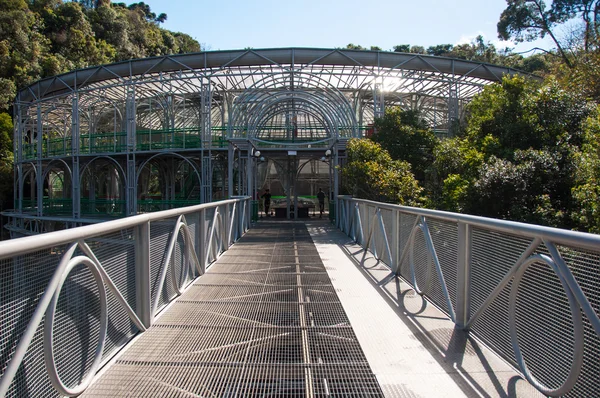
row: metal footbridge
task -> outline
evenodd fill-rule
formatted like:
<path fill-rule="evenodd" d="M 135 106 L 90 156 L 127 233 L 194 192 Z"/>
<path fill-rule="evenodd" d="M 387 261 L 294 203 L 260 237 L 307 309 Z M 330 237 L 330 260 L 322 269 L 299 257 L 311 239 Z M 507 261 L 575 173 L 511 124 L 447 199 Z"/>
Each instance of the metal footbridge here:
<path fill-rule="evenodd" d="M 340 196 L 335 203 L 335 222 L 315 219 L 304 222 L 272 220 L 250 223 L 250 201 L 247 197 L 131 217 L 100 224 L 0 243 L 0 396 L 338 397 L 519 396 L 599 396 L 600 319 L 600 236 L 503 221 L 385 204 Z"/>

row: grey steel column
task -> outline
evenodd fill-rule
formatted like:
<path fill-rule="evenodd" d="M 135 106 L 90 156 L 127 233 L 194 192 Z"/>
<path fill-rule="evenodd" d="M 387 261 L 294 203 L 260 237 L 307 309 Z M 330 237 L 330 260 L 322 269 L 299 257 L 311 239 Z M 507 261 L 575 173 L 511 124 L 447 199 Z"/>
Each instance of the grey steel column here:
<path fill-rule="evenodd" d="M 81 201 L 80 194 L 80 173 L 79 150 L 80 138 L 79 119 L 78 98 L 78 94 L 75 94 L 73 99 L 72 110 L 72 128 L 71 132 L 72 144 L 72 214 L 74 219 L 79 219 L 81 215 L 80 206 Z"/>
<path fill-rule="evenodd" d="M 22 126 L 22 109 L 20 104 L 16 105 L 14 119 L 16 120 L 13 143 L 16 167 L 14 173 L 14 190 L 13 195 L 14 201 L 13 206 L 17 207 L 18 213 L 22 213 L 23 185 L 22 160 L 23 131 Z M 18 97 L 20 99 L 20 93 Z"/>
<path fill-rule="evenodd" d="M 137 200 L 136 177 L 135 157 L 136 135 L 136 111 L 135 88 L 134 86 L 130 86 L 127 92 L 126 107 L 127 127 L 126 125 L 127 143 L 126 196 L 126 215 L 133 215 L 137 213 Z"/>
<path fill-rule="evenodd" d="M 340 220 L 340 213 L 338 197 L 339 193 L 339 173 L 338 168 L 339 160 L 338 153 L 337 140 L 334 147 L 333 159 L 334 187 L 335 212 L 335 216 L 336 224 L 339 229 L 340 225 L 339 218 Z"/>
<path fill-rule="evenodd" d="M 36 177 L 36 183 L 37 185 L 36 190 L 37 216 L 39 217 L 43 215 L 42 211 L 43 207 L 43 182 L 42 177 L 43 173 L 42 168 L 42 142 L 43 138 L 42 123 L 42 117 L 41 106 L 38 102 L 37 109 L 37 143 L 36 170 L 37 168 Z"/>
<path fill-rule="evenodd" d="M 135 274 L 136 290 L 136 311 L 139 318 L 146 328 L 152 327 L 152 304 L 151 289 L 150 266 L 150 223 L 145 223 L 134 228 L 135 264 L 136 270 Z"/>
<path fill-rule="evenodd" d="M 252 188 L 253 180 L 252 175 L 253 177 L 253 165 L 251 153 L 252 148 L 250 145 L 248 148 L 246 162 L 247 162 L 246 167 L 246 195 L 251 197 L 251 200 L 255 200 L 252 196 L 252 192 L 253 192 Z"/>
<path fill-rule="evenodd" d="M 458 252 L 457 275 L 457 292 L 456 315 L 456 322 L 458 328 L 464 329 L 468 323 L 470 316 L 470 278 L 471 256 L 471 226 L 459 221 L 458 226 Z"/>
<path fill-rule="evenodd" d="M 234 195 L 233 186 L 233 171 L 234 163 L 235 149 L 231 143 L 229 143 L 228 146 L 228 175 L 227 188 L 228 186 L 227 197 L 228 199 L 232 197 Z"/>

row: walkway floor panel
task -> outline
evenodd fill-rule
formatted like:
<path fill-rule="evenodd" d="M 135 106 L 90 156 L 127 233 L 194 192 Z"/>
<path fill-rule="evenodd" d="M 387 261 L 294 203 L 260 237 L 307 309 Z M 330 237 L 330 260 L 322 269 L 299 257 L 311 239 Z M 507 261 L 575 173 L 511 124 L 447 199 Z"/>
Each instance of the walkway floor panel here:
<path fill-rule="evenodd" d="M 153 327 L 139 337 L 98 379 L 83 396 L 270 397 L 331 397 L 335 396 L 382 397 L 382 391 L 367 361 L 309 233 L 303 223 L 279 222 L 258 224 L 227 252 L 173 304 L 162 314 Z"/>
<path fill-rule="evenodd" d="M 364 250 L 340 231 L 329 224 L 310 221 L 307 226 L 350 322 L 371 368 L 375 374 L 386 397 L 541 397 L 541 394 L 504 361 L 468 334 L 455 328 L 453 323 L 444 313 L 417 294 L 400 278 L 393 275 L 388 267 L 375 259 L 371 253 L 364 254 Z"/>

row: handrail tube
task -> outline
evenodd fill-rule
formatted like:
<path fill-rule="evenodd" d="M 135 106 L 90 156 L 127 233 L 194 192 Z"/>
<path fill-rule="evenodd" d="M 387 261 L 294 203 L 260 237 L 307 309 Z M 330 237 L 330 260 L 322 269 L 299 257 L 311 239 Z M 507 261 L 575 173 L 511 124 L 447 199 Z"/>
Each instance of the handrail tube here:
<path fill-rule="evenodd" d="M 381 203 L 362 199 L 350 198 L 358 203 L 363 203 L 383 209 L 395 210 L 399 210 L 403 213 L 434 218 L 438 220 L 467 223 L 473 226 L 494 230 L 494 232 L 504 232 L 515 235 L 534 238 L 539 237 L 546 240 L 550 240 L 558 244 L 575 246 L 581 248 L 597 251 L 600 246 L 600 235 L 591 234 L 577 231 L 566 230 L 512 221 L 488 218 L 484 217 L 471 215 L 454 213 L 443 211 L 418 208 L 406 206 Z M 351 199 L 347 196 L 340 196 L 340 199 Z"/>
<path fill-rule="evenodd" d="M 52 232 L 0 242 L 0 260 L 7 258 L 14 257 L 16 252 L 19 255 L 30 253 L 42 249 L 65 244 L 103 234 L 119 231 L 123 229 L 135 227 L 140 224 L 192 213 L 218 206 L 214 203 L 206 203 L 193 206 L 166 210 L 158 212 L 134 216 L 76 228 Z M 244 199 L 228 199 L 230 200 L 220 201 L 219 205 L 238 202 Z"/>

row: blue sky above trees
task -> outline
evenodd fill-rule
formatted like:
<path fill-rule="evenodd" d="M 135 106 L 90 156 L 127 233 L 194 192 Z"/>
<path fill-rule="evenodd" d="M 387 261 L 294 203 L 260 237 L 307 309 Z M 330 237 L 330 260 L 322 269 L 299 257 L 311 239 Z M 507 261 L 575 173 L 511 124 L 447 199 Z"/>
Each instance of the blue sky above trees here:
<path fill-rule="evenodd" d="M 289 47 L 293 46 L 330 48 L 344 47 L 351 42 L 365 47 L 378 46 L 385 50 L 390 50 L 397 44 L 420 45 L 426 47 L 439 44 L 466 44 L 480 34 L 499 49 L 506 46 L 515 47 L 510 43 L 499 41 L 496 27 L 501 13 L 506 7 L 506 0 L 428 0 L 419 2 L 404 0 L 373 0 L 368 2 L 352 0 L 308 0 L 301 2 L 283 2 L 272 0 L 210 2 L 205 0 L 197 1 L 147 0 L 153 11 L 168 14 L 168 19 L 162 26 L 166 29 L 188 33 L 210 50 L 223 50 L 247 48 Z M 516 51 L 525 51 L 537 46 L 547 49 L 553 48 L 551 41 L 544 40 L 533 43 L 524 43 L 517 46 Z"/>

